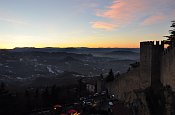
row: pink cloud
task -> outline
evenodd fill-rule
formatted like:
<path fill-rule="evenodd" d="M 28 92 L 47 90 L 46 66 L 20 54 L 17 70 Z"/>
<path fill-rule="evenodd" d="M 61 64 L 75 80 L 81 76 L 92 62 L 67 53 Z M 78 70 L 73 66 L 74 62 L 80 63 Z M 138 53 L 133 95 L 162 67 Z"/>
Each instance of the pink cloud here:
<path fill-rule="evenodd" d="M 153 15 L 155 16 L 151 16 L 144 20 L 141 25 L 150 25 L 161 22 L 162 21 L 166 18 L 165 17 L 164 15 Z"/>
<path fill-rule="evenodd" d="M 112 30 L 116 28 L 116 25 L 109 23 L 98 21 L 96 22 L 92 22 L 92 28 L 99 29 L 108 30 Z"/>
<path fill-rule="evenodd" d="M 114 23 L 120 26 L 129 24 L 129 23 L 133 22 L 140 23 L 144 25 L 153 24 L 159 22 L 157 21 L 162 21 L 166 18 L 171 18 L 172 16 L 172 14 L 175 8 L 174 9 L 175 1 L 173 0 L 137 0 L 113 0 L 112 4 L 111 5 L 106 7 L 106 9 L 99 9 L 97 13 L 96 12 L 96 16 L 101 17 L 105 19 L 109 19 Z M 148 17 L 146 20 L 145 17 Z"/>
<path fill-rule="evenodd" d="M 161 35 L 162 34 L 152 33 L 151 34 L 147 34 L 146 36 L 153 37 L 160 37 Z"/>
<path fill-rule="evenodd" d="M 108 9 L 97 13 L 96 15 L 102 17 L 106 18 L 111 19 L 116 22 L 121 23 L 126 23 L 132 21 L 134 17 L 136 17 L 138 13 L 144 10 L 145 9 L 144 4 L 147 4 L 142 0 L 134 0 L 136 1 L 130 0 L 125 0 L 121 1 L 115 0 L 114 1 L 111 6 L 109 6 L 106 8 Z"/>

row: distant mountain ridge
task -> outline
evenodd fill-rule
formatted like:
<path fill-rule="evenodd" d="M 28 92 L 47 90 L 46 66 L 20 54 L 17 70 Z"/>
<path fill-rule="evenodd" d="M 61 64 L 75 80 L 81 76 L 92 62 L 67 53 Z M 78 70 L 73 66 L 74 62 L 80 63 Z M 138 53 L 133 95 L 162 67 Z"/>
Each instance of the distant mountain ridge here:
<path fill-rule="evenodd" d="M 50 47 L 42 48 L 26 47 L 18 48 L 19 47 L 15 48 L 8 51 L 17 52 L 30 52 L 34 51 L 45 52 L 70 52 L 77 53 L 81 52 L 79 53 L 83 52 L 86 53 L 101 52 L 111 52 L 115 51 L 113 52 L 118 51 L 129 51 L 138 52 L 139 54 L 140 50 L 139 52 L 139 48 L 91 48 L 83 47 L 75 48 L 77 47 L 73 48 L 75 47 L 61 48 L 54 48 Z"/>

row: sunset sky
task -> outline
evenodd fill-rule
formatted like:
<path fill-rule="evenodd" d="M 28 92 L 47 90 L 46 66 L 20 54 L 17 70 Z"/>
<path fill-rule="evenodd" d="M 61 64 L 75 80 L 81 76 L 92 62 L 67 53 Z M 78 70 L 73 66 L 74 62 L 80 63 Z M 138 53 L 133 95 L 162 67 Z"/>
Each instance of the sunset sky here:
<path fill-rule="evenodd" d="M 128 47 L 139 47 L 139 42 L 147 40 L 162 40 L 164 35 L 168 35 L 168 30 L 170 29 L 171 21 L 175 19 L 175 0 L 0 0 L 0 48 L 28 47 Z"/>

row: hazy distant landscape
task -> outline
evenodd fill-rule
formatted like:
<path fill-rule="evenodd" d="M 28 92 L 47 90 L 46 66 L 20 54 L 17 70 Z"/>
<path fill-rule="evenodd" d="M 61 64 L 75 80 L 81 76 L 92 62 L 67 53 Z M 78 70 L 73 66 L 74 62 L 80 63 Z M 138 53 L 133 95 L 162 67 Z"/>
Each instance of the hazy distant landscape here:
<path fill-rule="evenodd" d="M 67 84 L 71 79 L 76 81 L 79 77 L 91 77 L 96 76 L 102 74 L 100 73 L 107 74 L 111 68 L 115 73 L 119 72 L 121 73 L 126 72 L 132 62 L 133 63 L 139 60 L 139 49 L 135 48 L 78 48 L 16 48 L 11 50 L 1 50 L 0 60 L 0 80 L 10 84 L 20 83 L 20 85 L 45 86 L 49 84 L 50 85 L 58 83 L 58 85 Z M 75 82 L 70 82 L 73 83 Z"/>
<path fill-rule="evenodd" d="M 175 115 L 175 18 L 175 0 L 1 0 L 0 5 L 0 115 Z"/>

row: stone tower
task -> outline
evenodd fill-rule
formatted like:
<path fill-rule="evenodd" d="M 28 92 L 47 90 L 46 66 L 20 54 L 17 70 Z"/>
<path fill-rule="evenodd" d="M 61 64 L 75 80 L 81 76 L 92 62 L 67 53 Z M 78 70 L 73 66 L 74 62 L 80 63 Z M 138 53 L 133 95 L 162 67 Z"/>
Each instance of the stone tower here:
<path fill-rule="evenodd" d="M 157 86 L 155 85 L 160 84 L 160 75 L 161 63 L 161 59 L 164 49 L 164 42 L 162 41 L 160 45 L 158 40 L 157 42 L 156 40 L 156 44 L 154 44 L 154 41 L 149 41 L 147 42 L 141 42 L 140 45 L 140 76 L 144 83 L 144 85 L 148 86 L 152 85 L 150 86 Z"/>

